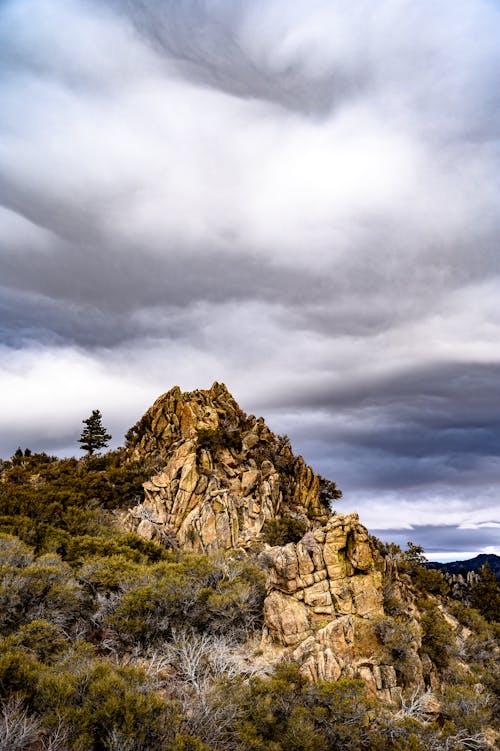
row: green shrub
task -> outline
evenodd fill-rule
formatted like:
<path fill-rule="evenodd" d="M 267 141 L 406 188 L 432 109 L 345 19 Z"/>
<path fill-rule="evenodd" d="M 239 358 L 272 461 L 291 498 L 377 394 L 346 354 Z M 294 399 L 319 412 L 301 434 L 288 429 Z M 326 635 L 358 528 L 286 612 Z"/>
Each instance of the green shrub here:
<path fill-rule="evenodd" d="M 453 630 L 434 603 L 422 600 L 418 603 L 420 608 L 424 611 L 420 622 L 422 630 L 422 652 L 428 655 L 434 664 L 441 669 L 446 667 L 455 650 L 455 634 Z"/>
<path fill-rule="evenodd" d="M 35 657 L 7 640 L 0 640 L 0 694 L 3 698 L 7 698 L 12 695 L 18 694 L 24 697 L 31 697 L 36 693 L 39 671 L 39 665 Z"/>
<path fill-rule="evenodd" d="M 124 461 L 124 452 L 116 451 L 83 462 L 75 459 L 58 459 L 37 454 L 22 458 L 22 463 L 16 466 L 4 462 L 0 487 L 0 531 L 16 534 L 35 547 L 36 551 L 54 551 L 65 555 L 69 537 L 76 535 L 112 534 L 113 520 L 107 509 L 128 507 L 135 504 L 142 495 L 142 484 L 148 477 L 149 469 L 145 466 Z"/>
<path fill-rule="evenodd" d="M 393 618 L 383 618 L 376 623 L 374 629 L 375 633 L 388 651 L 389 660 L 394 666 L 396 670 L 399 674 L 404 676 L 410 666 L 414 661 L 418 644 L 418 630 L 413 622 L 409 622 L 407 617 L 401 616 Z"/>
<path fill-rule="evenodd" d="M 443 717 L 452 722 L 456 729 L 464 729 L 470 734 L 481 733 L 492 721 L 492 697 L 484 688 L 478 685 L 474 686 L 469 686 L 463 685 L 444 685 L 441 690 L 440 697 Z"/>
<path fill-rule="evenodd" d="M 449 585 L 441 572 L 434 569 L 428 569 L 421 566 L 417 566 L 414 571 L 412 578 L 413 582 L 417 588 L 424 592 L 435 594 L 446 595 L 449 593 L 450 589 Z"/>
<path fill-rule="evenodd" d="M 144 748 L 161 751 L 174 738 L 180 728 L 180 720 L 177 710 L 148 687 L 146 676 L 139 670 L 132 668 L 118 668 L 99 660 L 69 664 L 55 664 L 53 668 L 40 667 L 36 689 L 29 701 L 34 711 L 43 714 L 46 725 L 52 726 L 60 722 L 69 730 L 68 747 L 106 751 L 112 739 L 121 740 L 124 748 Z"/>
<path fill-rule="evenodd" d="M 86 558 L 78 571 L 78 580 L 90 595 L 94 597 L 99 593 L 110 593 L 129 589 L 138 585 L 147 578 L 147 568 L 124 555 L 118 553 L 107 557 L 94 557 Z"/>
<path fill-rule="evenodd" d="M 307 530 L 307 524 L 300 518 L 285 515 L 281 517 L 266 520 L 262 529 L 262 534 L 263 540 L 272 546 L 283 546 L 290 542 L 296 543 L 303 537 Z"/>
<path fill-rule="evenodd" d="M 112 536 L 100 534 L 94 535 L 72 536 L 67 545 L 65 557 L 72 564 L 80 564 L 86 559 L 93 557 L 109 557 L 120 556 L 128 560 L 138 563 L 155 562 L 168 559 L 167 551 L 154 543 L 142 539 L 133 533 Z"/>
<path fill-rule="evenodd" d="M 459 600 L 454 600 L 449 603 L 448 607 L 451 614 L 458 620 L 460 624 L 472 630 L 477 634 L 484 633 L 488 628 L 488 624 L 478 610 L 467 606 Z"/>
<path fill-rule="evenodd" d="M 14 635 L 10 637 L 10 643 L 14 646 L 18 646 L 31 653 L 41 662 L 50 662 L 56 659 L 68 646 L 68 642 L 67 637 L 62 629 L 58 626 L 44 619 L 34 620 L 22 626 Z"/>
<path fill-rule="evenodd" d="M 206 744 L 200 739 L 184 733 L 180 733 L 175 736 L 168 750 L 169 751 L 212 751 L 210 746 Z"/>
<path fill-rule="evenodd" d="M 0 630 L 5 634 L 10 633 L 18 627 L 34 619 L 43 619 L 69 629 L 87 610 L 88 604 L 83 591 L 73 575 L 72 569 L 55 554 L 48 554 L 30 562 L 30 554 L 27 548 L 18 541 L 17 546 L 11 545 L 11 560 L 13 556 L 12 551 L 17 551 L 14 555 L 18 565 L 5 565 L 0 583 Z"/>
<path fill-rule="evenodd" d="M 257 677 L 246 683 L 226 686 L 222 689 L 223 695 L 232 697 L 236 702 L 236 720 L 226 741 L 232 738 L 234 748 L 239 750 L 272 751 L 358 751 L 377 748 L 370 739 L 369 719 L 372 703 L 367 694 L 365 685 L 360 681 L 341 679 L 334 683 L 320 683 L 313 686 L 302 676 L 294 663 L 285 662 L 277 666 L 273 674 L 265 678 Z"/>
<path fill-rule="evenodd" d="M 169 560 L 150 565 L 128 561 L 122 556 L 114 556 L 109 559 L 97 558 L 86 561 L 79 573 L 80 580 L 91 594 L 113 592 L 113 599 L 107 600 L 104 627 L 112 629 L 123 648 L 134 643 L 153 644 L 168 638 L 173 629 L 189 627 L 197 631 L 218 634 L 230 632 L 235 639 L 261 626 L 265 591 L 265 577 L 262 571 L 245 557 L 240 558 L 233 556 L 216 558 L 173 551 Z"/>
<path fill-rule="evenodd" d="M 473 585 L 471 591 L 471 605 L 476 608 L 489 623 L 500 622 L 500 585 L 491 569 L 489 565 L 485 564 L 478 572 L 478 579 Z"/>
<path fill-rule="evenodd" d="M 15 568 L 24 567 L 32 563 L 34 556 L 33 551 L 25 544 L 13 535 L 2 533 L 0 536 L 0 572 L 4 575 L 13 567 Z"/>
<path fill-rule="evenodd" d="M 214 454 L 223 449 L 231 449 L 237 451 L 241 451 L 242 439 L 240 430 L 228 430 L 221 427 L 215 429 L 200 429 L 197 433 L 197 445 L 198 449 L 204 449 Z"/>

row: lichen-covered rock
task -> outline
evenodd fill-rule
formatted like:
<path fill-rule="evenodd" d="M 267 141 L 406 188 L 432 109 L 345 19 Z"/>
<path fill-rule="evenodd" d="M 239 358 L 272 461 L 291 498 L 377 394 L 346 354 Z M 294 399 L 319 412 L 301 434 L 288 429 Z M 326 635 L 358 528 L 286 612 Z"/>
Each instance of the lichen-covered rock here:
<path fill-rule="evenodd" d="M 183 393 L 177 386 L 159 398 L 127 435 L 128 453 L 132 460 L 155 461 L 163 468 L 144 485 L 144 501 L 129 511 L 128 526 L 149 539 L 175 539 L 179 545 L 202 553 L 239 547 L 247 548 L 260 540 L 265 522 L 284 514 L 292 514 L 304 520 L 311 529 L 328 519 L 329 511 L 320 501 L 320 480 L 300 457 L 294 457 L 287 439 L 273 434 L 261 419 L 244 413 L 223 384 L 214 383 L 211 389 Z"/>

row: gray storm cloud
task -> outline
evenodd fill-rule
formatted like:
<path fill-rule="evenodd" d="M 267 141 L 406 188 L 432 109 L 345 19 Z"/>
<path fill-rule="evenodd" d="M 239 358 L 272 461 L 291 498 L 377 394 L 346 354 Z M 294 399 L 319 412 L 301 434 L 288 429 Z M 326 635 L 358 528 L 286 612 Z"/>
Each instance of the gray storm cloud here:
<path fill-rule="evenodd" d="M 500 15 L 498 3 L 482 0 L 384 0 L 380 3 L 316 0 L 160 1 L 146 0 L 9 0 L 0 5 L 0 337 L 0 391 L 8 397 L 0 415 L 0 453 L 7 456 L 20 444 L 63 453 L 73 451 L 82 415 L 97 406 L 107 415 L 114 435 L 119 436 L 159 394 L 177 382 L 184 388 L 206 387 L 215 379 L 226 381 L 247 411 L 262 411 L 276 430 L 287 432 L 313 465 L 339 482 L 349 503 L 378 528 L 431 523 L 437 506 L 447 504 L 457 528 L 472 513 L 479 523 L 493 518 L 499 475 L 498 354 L 499 104 L 498 86 Z"/>

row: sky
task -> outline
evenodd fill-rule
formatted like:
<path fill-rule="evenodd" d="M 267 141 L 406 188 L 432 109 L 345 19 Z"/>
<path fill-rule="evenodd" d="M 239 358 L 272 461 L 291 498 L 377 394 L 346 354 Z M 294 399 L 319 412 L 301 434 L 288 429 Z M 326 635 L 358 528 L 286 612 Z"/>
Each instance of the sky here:
<path fill-rule="evenodd" d="M 82 421 L 97 407 L 116 444 L 156 398 L 176 384 L 186 391 L 223 381 L 246 412 L 264 416 L 272 430 L 290 435 L 293 446 L 315 470 L 336 481 L 345 494 L 337 510 L 358 512 L 363 523 L 382 539 L 422 544 L 431 559 L 461 559 L 483 552 L 500 552 L 500 256 L 499 252 L 500 160 L 500 5 L 496 0 L 179 0 L 0 0 L 0 456 L 10 457 L 18 445 L 63 456 L 77 453 Z"/>

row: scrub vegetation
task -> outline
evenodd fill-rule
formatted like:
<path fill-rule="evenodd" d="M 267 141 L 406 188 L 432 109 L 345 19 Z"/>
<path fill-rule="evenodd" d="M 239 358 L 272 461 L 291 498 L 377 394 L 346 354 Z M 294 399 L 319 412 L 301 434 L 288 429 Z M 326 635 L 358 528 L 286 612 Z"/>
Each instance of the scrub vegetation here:
<path fill-rule="evenodd" d="M 162 547 L 123 530 L 119 516 L 140 499 L 142 483 L 152 472 L 147 466 L 124 462 L 121 450 L 77 460 L 61 459 L 21 450 L 0 465 L 0 751 L 400 751 L 465 751 L 491 748 L 498 708 L 499 680 L 494 661 L 497 648 L 491 577 L 480 579 L 488 604 L 489 623 L 478 610 L 449 599 L 442 575 L 424 568 L 419 550 L 401 551 L 393 546 L 392 553 L 419 598 L 423 636 L 421 653 L 434 663 L 441 677 L 439 686 L 421 686 L 401 698 L 399 707 L 387 707 L 371 696 L 363 682 L 351 679 L 310 685 L 291 661 L 271 666 L 259 649 L 266 576 L 251 555 L 236 552 L 210 557 Z M 386 612 L 391 614 L 377 625 L 378 640 L 400 671 L 409 670 L 407 643 L 412 637 L 396 604 L 392 613 L 388 585 Z M 276 545 L 301 535 L 292 517 L 266 529 L 269 541 Z M 211 447 L 220 437 L 206 433 L 200 440 Z M 461 626 L 458 640 L 448 621 L 451 617 Z M 431 692 L 438 709 L 429 709 Z M 481 605 L 480 589 L 475 600 Z"/>

